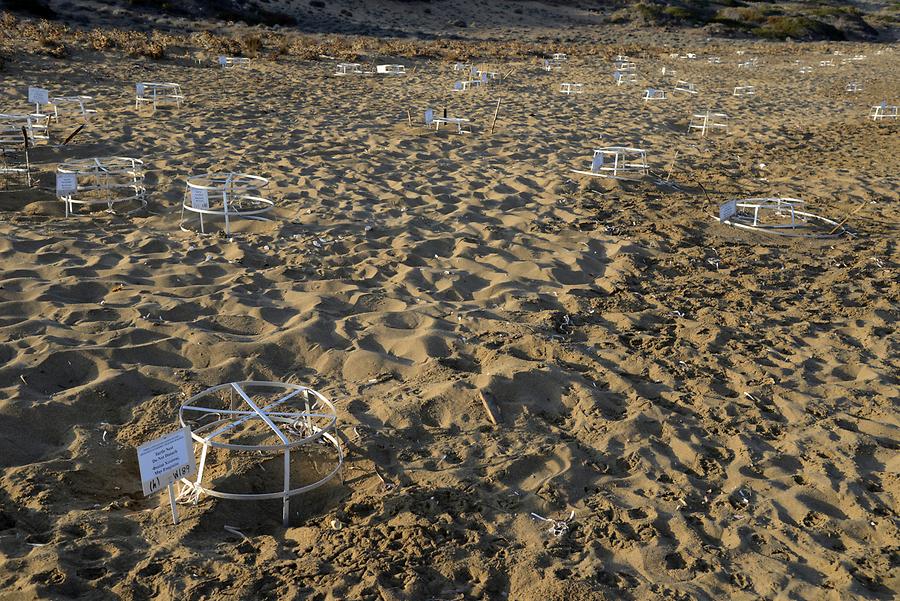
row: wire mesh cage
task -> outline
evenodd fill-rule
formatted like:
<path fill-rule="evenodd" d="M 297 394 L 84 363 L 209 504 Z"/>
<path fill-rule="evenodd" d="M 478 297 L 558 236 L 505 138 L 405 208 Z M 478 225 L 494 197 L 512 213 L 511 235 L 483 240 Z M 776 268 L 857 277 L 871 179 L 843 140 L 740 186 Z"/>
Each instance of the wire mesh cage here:
<path fill-rule="evenodd" d="M 733 96 L 737 97 L 752 96 L 756 96 L 756 91 L 755 86 L 749 85 L 741 85 L 735 87 L 733 91 Z"/>
<path fill-rule="evenodd" d="M 104 207 L 111 212 L 119 204 L 134 205 L 127 213 L 133 213 L 145 207 L 147 203 L 144 182 L 144 164 L 141 159 L 114 156 L 106 157 L 67 160 L 57 166 L 57 196 L 64 204 L 67 217 L 75 212 L 80 207 L 87 208 Z"/>
<path fill-rule="evenodd" d="M 652 88 L 649 88 L 644 91 L 643 98 L 644 102 L 653 101 L 664 100 L 667 98 L 667 94 L 665 90 Z"/>
<path fill-rule="evenodd" d="M 288 527 L 290 512 L 290 498 L 318 488 L 340 475 L 342 481 L 343 451 L 339 439 L 337 413 L 333 404 L 321 393 L 303 385 L 262 381 L 240 381 L 211 387 L 189 398 L 179 409 L 180 425 L 190 427 L 193 440 L 200 448 L 197 474 L 193 480 L 183 479 L 179 499 L 197 503 L 202 495 L 241 501 L 282 500 L 282 522 Z"/>
<path fill-rule="evenodd" d="M 246 219 L 260 221 L 271 221 L 264 215 L 274 208 L 274 201 L 270 199 L 270 181 L 266 178 L 251 174 L 232 172 L 221 172 L 194 176 L 187 178 L 185 194 L 182 204 L 180 228 L 185 231 L 192 231 L 187 224 L 192 215 L 198 218 L 200 232 L 206 234 L 205 218 L 223 218 L 226 235 L 231 233 L 231 222 L 235 219 Z"/>

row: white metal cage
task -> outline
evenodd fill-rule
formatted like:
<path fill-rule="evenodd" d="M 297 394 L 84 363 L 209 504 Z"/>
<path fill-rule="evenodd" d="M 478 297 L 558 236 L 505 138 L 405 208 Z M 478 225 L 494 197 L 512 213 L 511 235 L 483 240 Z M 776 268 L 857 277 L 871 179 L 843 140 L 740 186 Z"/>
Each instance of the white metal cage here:
<path fill-rule="evenodd" d="M 218 56 L 218 64 L 222 69 L 245 68 L 249 68 L 250 64 L 250 59 L 246 57 L 238 57 Z"/>
<path fill-rule="evenodd" d="M 616 85 L 633 84 L 637 83 L 637 74 L 633 72 L 614 71 L 613 75 Z"/>
<path fill-rule="evenodd" d="M 49 142 L 50 132 L 50 114 L 0 114 L 0 146 L 17 145 L 21 143 L 24 137 L 28 142 L 28 146 L 35 146 L 41 142 Z"/>
<path fill-rule="evenodd" d="M 338 63 L 336 66 L 336 71 L 333 75 L 338 76 L 363 75 L 368 74 L 363 69 L 362 65 L 358 63 Z"/>
<path fill-rule="evenodd" d="M 574 83 L 564 82 L 560 84 L 560 92 L 564 94 L 580 94 L 584 92 L 584 85 L 580 83 Z"/>
<path fill-rule="evenodd" d="M 64 118 L 73 117 L 77 117 L 87 121 L 96 114 L 96 110 L 87 106 L 93 102 L 93 97 L 89 96 L 80 95 L 78 96 L 69 96 L 51 97 L 49 107 L 54 113 L 50 116 L 54 122 L 59 122 Z"/>
<path fill-rule="evenodd" d="M 57 165 L 57 198 L 65 204 L 65 213 L 68 218 L 79 207 L 89 208 L 103 205 L 110 211 L 118 204 L 137 204 L 129 213 L 139 210 L 147 205 L 144 181 L 144 162 L 135 158 L 115 156 L 83 159 L 72 159 Z M 68 176 L 69 185 L 61 188 L 61 182 Z"/>
<path fill-rule="evenodd" d="M 572 170 L 574 173 L 596 177 L 603 177 L 619 179 L 636 179 L 649 174 L 649 168 L 646 159 L 646 151 L 643 149 L 618 146 L 595 149 L 594 151 L 590 170 Z"/>
<path fill-rule="evenodd" d="M 827 218 L 805 211 L 800 210 L 805 203 L 800 199 L 785 197 L 761 197 L 732 200 L 722 205 L 719 210 L 719 215 L 713 215 L 716 221 L 736 228 L 767 233 L 789 237 L 820 238 L 835 238 L 847 233 L 842 224 Z"/>
<path fill-rule="evenodd" d="M 644 91 L 643 98 L 644 102 L 650 101 L 654 101 L 663 100 L 667 99 L 667 94 L 665 90 L 657 89 L 653 88 L 649 88 Z"/>
<path fill-rule="evenodd" d="M 885 119 L 898 119 L 898 105 L 888 105 L 885 101 L 880 104 L 872 107 L 869 115 L 872 120 L 877 121 Z"/>
<path fill-rule="evenodd" d="M 858 93 L 863 91 L 863 85 L 858 82 L 849 82 L 845 87 L 845 91 L 851 93 Z"/>
<path fill-rule="evenodd" d="M 743 85 L 739 86 L 736 86 L 733 91 L 733 96 L 739 97 L 746 96 L 755 96 L 756 92 L 755 86 L 749 85 Z"/>
<path fill-rule="evenodd" d="M 185 193 L 182 203 L 180 228 L 184 231 L 193 231 L 186 224 L 191 215 L 198 216 L 200 233 L 206 234 L 205 218 L 224 218 L 225 234 L 231 234 L 231 221 L 235 219 L 246 219 L 260 221 L 271 221 L 264 215 L 274 208 L 274 201 L 268 198 L 269 190 L 269 180 L 260 176 L 234 172 L 221 172 L 187 177 Z"/>
<path fill-rule="evenodd" d="M 688 134 L 693 130 L 700 130 L 701 136 L 705 137 L 707 133 L 719 131 L 723 133 L 727 132 L 729 118 L 727 114 L 708 110 L 701 113 L 696 113 L 692 115 L 688 126 Z"/>
<path fill-rule="evenodd" d="M 690 94 L 697 94 L 698 92 L 695 84 L 693 83 L 682 80 L 678 80 L 675 85 L 673 89 L 676 91 L 682 92 Z"/>
<path fill-rule="evenodd" d="M 180 108 L 185 99 L 180 84 L 169 82 L 138 82 L 136 86 L 135 108 L 137 109 L 145 105 L 151 105 L 155 110 L 160 105 L 165 104 L 174 105 Z"/>
<path fill-rule="evenodd" d="M 406 74 L 406 70 L 404 65 L 398 64 L 385 64 L 381 65 L 376 65 L 376 74 L 397 76 Z"/>
<path fill-rule="evenodd" d="M 5 128 L 1 119 L 0 122 L 0 180 L 2 184 L 1 191 L 12 191 L 29 188 L 32 186 L 31 168 L 29 157 L 29 146 L 27 134 L 23 129 L 17 126 Z"/>
<path fill-rule="evenodd" d="M 457 134 L 470 133 L 470 130 L 465 128 L 471 126 L 471 120 L 467 118 L 444 116 L 436 116 L 434 110 L 429 108 L 424 112 L 424 121 L 427 127 L 433 127 L 435 131 L 439 131 L 440 127 L 444 125 L 456 125 Z"/>
<path fill-rule="evenodd" d="M 306 386 L 278 382 L 240 381 L 211 387 L 189 398 L 179 409 L 179 420 L 182 426 L 190 427 L 193 441 L 201 447 L 195 480 L 183 479 L 179 499 L 197 502 L 203 494 L 223 499 L 243 501 L 282 500 L 282 524 L 289 526 L 291 497 L 319 488 L 340 474 L 342 482 L 343 451 L 339 439 L 336 408 L 324 395 Z M 280 485 L 268 487 L 265 481 L 267 475 L 278 475 L 278 469 L 273 465 L 280 458 L 281 467 Z M 241 484 L 241 479 L 251 473 L 253 485 Z M 319 461 L 331 463 L 320 470 Z"/>

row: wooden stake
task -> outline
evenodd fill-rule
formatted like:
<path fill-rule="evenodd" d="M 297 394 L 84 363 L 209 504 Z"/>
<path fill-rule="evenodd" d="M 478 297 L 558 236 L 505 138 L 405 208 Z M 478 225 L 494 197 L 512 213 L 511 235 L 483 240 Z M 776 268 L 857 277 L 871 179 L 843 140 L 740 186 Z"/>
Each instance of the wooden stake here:
<path fill-rule="evenodd" d="M 839 229 L 848 221 L 850 217 L 858 212 L 863 208 L 864 208 L 868 201 L 863 201 L 857 208 L 852 211 L 837 225 L 829 232 L 829 236 L 833 234 Z"/>
<path fill-rule="evenodd" d="M 501 103 L 501 99 L 498 99 L 497 105 L 492 121 L 490 128 L 490 134 L 493 134 L 494 130 L 494 128 L 498 115 Z"/>
<path fill-rule="evenodd" d="M 666 181 L 668 182 L 670 179 L 671 174 L 678 156 L 679 152 L 680 151 L 676 150 L 673 160 L 671 164 L 667 173 Z"/>
<path fill-rule="evenodd" d="M 411 114 L 408 108 L 407 110 L 408 122 L 410 127 L 412 127 L 412 123 Z"/>
<path fill-rule="evenodd" d="M 493 403 L 488 399 L 488 395 L 484 391 L 480 391 L 479 395 L 486 413 L 489 419 L 494 426 L 499 425 L 497 418 L 499 414 L 495 409 Z"/>
<path fill-rule="evenodd" d="M 69 135 L 63 143 L 63 146 L 67 145 L 67 144 L 86 126 L 82 124 L 71 134 Z"/>

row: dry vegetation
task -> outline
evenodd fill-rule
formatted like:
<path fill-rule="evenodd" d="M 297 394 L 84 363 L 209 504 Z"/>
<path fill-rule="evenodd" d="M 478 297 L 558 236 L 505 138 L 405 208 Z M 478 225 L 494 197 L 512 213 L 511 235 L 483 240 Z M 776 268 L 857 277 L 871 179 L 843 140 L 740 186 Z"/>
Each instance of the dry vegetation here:
<path fill-rule="evenodd" d="M 3 44 L 9 48 L 14 40 L 17 51 L 32 43 L 38 51 L 61 59 L 75 49 L 100 52 L 120 51 L 132 56 L 141 56 L 157 60 L 166 58 L 171 50 L 183 51 L 197 49 L 209 52 L 252 57 L 263 56 L 273 59 L 284 56 L 307 60 L 316 60 L 323 56 L 349 60 L 367 56 L 385 56 L 440 59 L 451 61 L 486 57 L 500 59 L 538 57 L 546 53 L 546 44 L 515 41 L 493 42 L 450 40 L 422 40 L 407 38 L 390 39 L 362 36 L 314 36 L 268 31 L 231 37 L 204 31 L 178 36 L 156 32 L 149 35 L 135 31 L 112 28 L 81 30 L 51 21 L 20 19 L 9 13 L 0 13 L 0 23 L 3 27 Z M 643 54 L 653 50 L 645 46 L 629 45 L 602 47 L 590 44 L 562 44 L 555 47 L 560 51 L 576 54 L 590 54 L 609 57 L 619 53 Z"/>

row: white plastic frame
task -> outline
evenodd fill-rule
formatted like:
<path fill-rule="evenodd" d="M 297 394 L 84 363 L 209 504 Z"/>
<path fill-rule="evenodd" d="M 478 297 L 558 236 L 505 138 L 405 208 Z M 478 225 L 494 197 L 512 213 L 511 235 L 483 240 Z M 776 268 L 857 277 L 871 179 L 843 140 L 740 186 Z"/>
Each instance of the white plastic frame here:
<path fill-rule="evenodd" d="M 652 88 L 649 88 L 644 91 L 643 100 L 646 102 L 651 101 L 655 101 L 664 100 L 668 98 L 667 94 L 665 90 Z"/>
<path fill-rule="evenodd" d="M 743 85 L 741 86 L 736 86 L 733 91 L 733 96 L 739 97 L 746 96 L 756 96 L 756 90 L 755 86 L 749 85 Z"/>

